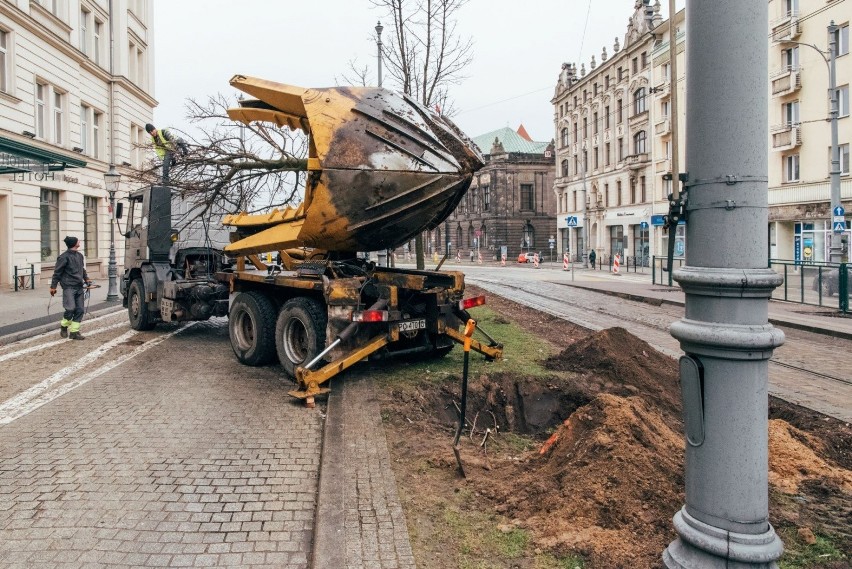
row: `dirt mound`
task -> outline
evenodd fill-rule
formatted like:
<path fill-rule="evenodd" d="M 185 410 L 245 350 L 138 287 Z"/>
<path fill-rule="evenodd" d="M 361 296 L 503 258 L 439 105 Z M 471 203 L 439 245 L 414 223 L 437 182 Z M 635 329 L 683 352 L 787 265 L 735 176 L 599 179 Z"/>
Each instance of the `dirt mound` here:
<path fill-rule="evenodd" d="M 804 481 L 815 480 L 833 485 L 848 493 L 852 493 L 852 471 L 830 465 L 818 454 L 824 454 L 821 442 L 814 437 L 793 427 L 783 420 L 769 420 L 769 482 L 781 491 L 788 494 L 796 494 Z"/>
<path fill-rule="evenodd" d="M 611 393 L 622 396 L 640 395 L 661 409 L 670 418 L 679 423 L 681 406 L 678 381 L 679 375 L 677 364 L 673 359 L 659 352 L 648 344 L 620 327 L 600 331 L 575 342 L 558 354 L 546 359 L 543 366 L 553 371 L 570 371 L 583 374 L 587 389 L 593 393 Z"/>
<path fill-rule="evenodd" d="M 533 532 L 541 546 L 558 550 L 570 550 L 589 556 L 596 567 L 637 566 L 648 567 L 658 564 L 660 553 L 675 536 L 670 519 L 682 504 L 683 443 L 681 435 L 672 430 L 660 413 L 640 397 L 624 398 L 602 393 L 590 403 L 576 411 L 554 434 L 556 439 L 546 453 L 529 461 L 520 475 L 506 478 L 511 482 L 493 497 L 505 503 L 509 514 L 519 519 Z"/>

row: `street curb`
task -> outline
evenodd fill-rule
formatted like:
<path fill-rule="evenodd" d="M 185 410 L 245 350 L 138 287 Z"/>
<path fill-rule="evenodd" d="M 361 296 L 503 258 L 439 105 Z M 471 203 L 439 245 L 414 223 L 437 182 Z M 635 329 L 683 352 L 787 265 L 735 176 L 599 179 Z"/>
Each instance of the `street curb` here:
<path fill-rule="evenodd" d="M 9 334 L 4 336 L 0 336 L 0 346 L 4 346 L 48 332 L 57 330 L 58 325 L 61 314 L 61 312 L 55 323 L 47 324 Z M 88 319 L 94 318 L 116 312 L 126 310 L 120 303 L 115 306 L 102 309 L 88 314 Z"/>
<path fill-rule="evenodd" d="M 345 402 L 345 382 L 332 379 L 332 392 L 328 394 L 325 422 L 323 432 L 317 497 L 311 567 L 345 567 L 346 545 L 344 520 L 345 514 L 345 499 L 344 490 L 347 480 L 344 446 L 344 425 L 340 420 Z"/>

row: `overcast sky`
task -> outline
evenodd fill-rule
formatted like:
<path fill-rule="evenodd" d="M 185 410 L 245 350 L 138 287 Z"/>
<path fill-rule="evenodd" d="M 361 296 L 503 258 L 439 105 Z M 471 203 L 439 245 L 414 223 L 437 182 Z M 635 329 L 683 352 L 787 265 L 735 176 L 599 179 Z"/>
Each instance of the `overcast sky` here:
<path fill-rule="evenodd" d="M 204 99 L 219 92 L 234 97 L 238 93 L 227 84 L 231 76 L 238 73 L 305 87 L 330 87 L 347 69 L 349 60 L 356 59 L 361 66 L 369 65 L 372 81 L 376 83 L 376 45 L 372 36 L 375 25 L 384 15 L 367 0 L 242 0 L 154 0 L 155 67 L 155 124 L 187 130 L 184 101 L 188 98 Z M 544 141 L 554 138 L 553 109 L 550 102 L 562 62 L 588 63 L 593 53 L 598 61 L 604 44 L 610 55 L 616 34 L 623 45 L 627 23 L 634 10 L 634 0 L 471 0 L 459 13 L 458 31 L 473 38 L 474 58 L 462 83 L 450 91 L 458 112 L 452 118 L 471 138 L 505 126 L 516 128 L 523 123 L 533 140 Z M 661 0 L 663 18 L 668 18 L 667 0 Z"/>

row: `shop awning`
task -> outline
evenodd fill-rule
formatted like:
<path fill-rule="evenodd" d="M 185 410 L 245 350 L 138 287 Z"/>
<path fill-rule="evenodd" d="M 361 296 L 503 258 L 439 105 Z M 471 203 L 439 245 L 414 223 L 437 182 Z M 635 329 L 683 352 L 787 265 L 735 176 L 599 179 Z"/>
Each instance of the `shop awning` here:
<path fill-rule="evenodd" d="M 46 150 L 26 143 L 0 136 L 0 174 L 20 173 L 20 172 L 43 173 L 51 171 L 61 171 L 67 168 L 84 168 L 87 163 L 81 159 L 50 150 Z"/>

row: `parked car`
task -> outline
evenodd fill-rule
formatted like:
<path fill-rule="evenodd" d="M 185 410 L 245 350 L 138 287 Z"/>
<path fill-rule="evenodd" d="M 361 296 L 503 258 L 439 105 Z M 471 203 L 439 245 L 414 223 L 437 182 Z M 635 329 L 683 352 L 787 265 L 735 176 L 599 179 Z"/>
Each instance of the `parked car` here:
<path fill-rule="evenodd" d="M 530 263 L 534 262 L 535 252 L 521 252 L 518 257 L 518 263 Z"/>

